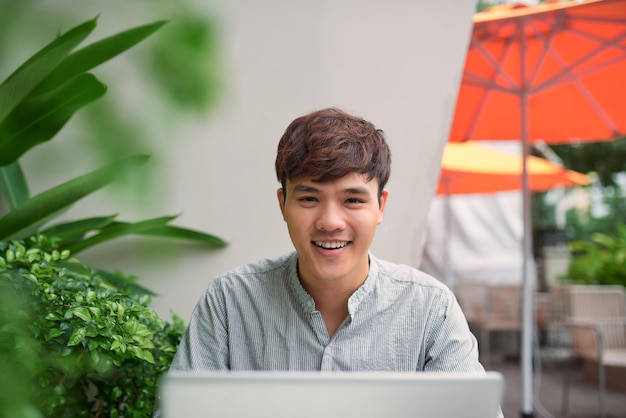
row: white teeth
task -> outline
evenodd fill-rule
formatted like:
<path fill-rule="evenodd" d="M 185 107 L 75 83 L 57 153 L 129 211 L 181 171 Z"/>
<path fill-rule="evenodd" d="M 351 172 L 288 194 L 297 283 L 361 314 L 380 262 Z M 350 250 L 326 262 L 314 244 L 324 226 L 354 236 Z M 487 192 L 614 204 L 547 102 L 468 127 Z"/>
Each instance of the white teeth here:
<path fill-rule="evenodd" d="M 315 244 L 320 247 L 327 249 L 334 249 L 346 247 L 345 246 L 349 243 L 345 241 L 340 242 L 332 241 L 328 242 L 324 241 L 316 241 Z"/>

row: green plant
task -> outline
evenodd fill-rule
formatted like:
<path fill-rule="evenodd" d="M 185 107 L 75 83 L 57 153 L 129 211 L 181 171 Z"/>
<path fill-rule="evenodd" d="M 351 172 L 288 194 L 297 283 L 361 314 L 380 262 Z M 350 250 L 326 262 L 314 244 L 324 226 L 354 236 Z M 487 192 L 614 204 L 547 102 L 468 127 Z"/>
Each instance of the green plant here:
<path fill-rule="evenodd" d="M 216 248 L 227 244 L 214 235 L 171 225 L 176 216 L 167 216 L 135 222 L 118 221 L 115 214 L 68 221 L 57 221 L 76 201 L 140 168 L 149 159 L 144 154 L 126 157 L 31 197 L 19 159 L 29 150 L 54 138 L 75 112 L 104 95 L 107 87 L 89 71 L 145 39 L 166 23 L 161 21 L 124 31 L 74 51 L 96 26 L 96 19 L 81 24 L 59 36 L 25 62 L 0 85 L 0 193 L 9 207 L 5 214 L 0 213 L 0 371 L 0 381 L 3 391 L 0 395 L 0 417 L 4 417 L 147 416 L 151 412 L 159 373 L 167 369 L 184 326 L 176 316 L 171 323 L 161 320 L 148 305 L 152 292 L 136 282 L 136 278 L 91 267 L 71 257 L 92 246 L 129 234 L 191 240 Z"/>
<path fill-rule="evenodd" d="M 12 407 L 18 410 L 26 405 L 33 406 L 46 416 L 71 417 L 106 416 L 144 417 L 151 415 L 158 376 L 169 367 L 184 328 L 182 321 L 175 317 L 172 324 L 162 320 L 148 306 L 150 296 L 136 293 L 129 280 L 126 286 L 112 286 L 97 271 L 70 257 L 70 250 L 59 250 L 55 240 L 38 234 L 25 240 L 0 243 L 0 286 L 5 304 L 11 300 L 13 310 L 3 310 L 4 324 L 10 323 L 6 319 L 16 308 L 20 315 L 11 327 L 0 328 L 0 366 L 3 371 L 25 370 L 35 379 L 28 392 L 29 397 Z M 2 375 L 2 388 L 10 388 L 17 377 L 12 373 Z M 9 405 L 21 396 L 17 395 L 3 400 L 3 405 Z"/>
<path fill-rule="evenodd" d="M 576 241 L 570 244 L 572 256 L 566 275 L 562 279 L 575 283 L 586 284 L 618 284 L 626 286 L 626 224 L 618 224 L 614 234 L 594 233 L 589 241 Z"/>

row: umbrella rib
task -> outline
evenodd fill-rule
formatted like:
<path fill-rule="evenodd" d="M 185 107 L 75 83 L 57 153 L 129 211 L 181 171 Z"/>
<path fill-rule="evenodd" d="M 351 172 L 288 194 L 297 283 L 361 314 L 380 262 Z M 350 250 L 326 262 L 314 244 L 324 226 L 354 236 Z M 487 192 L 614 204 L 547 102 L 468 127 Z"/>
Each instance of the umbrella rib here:
<path fill-rule="evenodd" d="M 603 120 L 606 126 L 612 131 L 615 136 L 619 133 L 616 125 L 614 122 L 601 107 L 595 98 L 581 82 L 579 77 L 572 76 L 573 68 L 568 66 L 559 55 L 554 50 L 552 54 L 562 69 L 562 74 L 567 74 L 570 82 L 573 83 L 602 120 Z"/>
<path fill-rule="evenodd" d="M 604 38 L 599 37 L 587 32 L 572 28 L 568 28 L 564 29 L 571 33 L 575 34 L 581 37 L 600 43 L 604 47 L 610 46 L 626 51 L 626 46 L 622 45 L 619 43 L 624 37 L 624 33 L 623 33 L 615 38 L 615 41 L 609 42 Z M 626 26 L 626 21 L 624 23 Z"/>
<path fill-rule="evenodd" d="M 493 67 L 494 71 L 492 78 L 499 74 L 503 76 L 510 86 L 515 86 L 516 84 L 514 80 L 510 76 L 503 68 L 500 63 L 504 61 L 506 57 L 509 53 L 513 43 L 511 39 L 507 39 L 506 43 L 501 55 L 498 60 L 495 60 L 488 51 L 486 51 L 480 42 L 479 42 L 473 37 L 471 46 L 481 54 L 489 63 Z"/>
<path fill-rule="evenodd" d="M 537 37 L 542 39 L 544 47 L 538 60 L 536 65 L 533 70 L 529 78 L 527 83 L 529 86 L 532 85 L 532 81 L 536 79 L 537 75 L 545 60 L 548 54 L 551 49 L 552 41 L 558 31 L 562 29 L 565 16 L 564 11 L 558 14 L 556 22 L 552 27 L 552 29 L 547 37 L 544 37 L 534 23 L 532 21 L 530 26 L 533 31 L 537 36 Z"/>
<path fill-rule="evenodd" d="M 476 86 L 483 87 L 490 90 L 497 90 L 504 93 L 517 94 L 518 89 L 513 89 L 505 87 L 498 83 L 481 76 L 475 73 L 469 71 L 465 71 L 464 74 L 463 84 Z"/>
<path fill-rule="evenodd" d="M 471 137 L 478 122 L 480 116 L 487 103 L 490 94 L 492 89 L 496 89 L 505 92 L 511 92 L 505 86 L 501 86 L 492 80 L 500 73 L 504 73 L 502 75 L 512 83 L 512 81 L 510 77 L 498 63 L 493 61 L 491 55 L 484 50 L 481 45 L 476 43 L 474 37 L 472 40 L 472 44 L 488 61 L 492 62 L 493 70 L 490 80 L 482 78 L 470 73 L 465 72 L 464 77 L 464 82 L 474 76 L 479 85 L 485 86 L 486 90 L 482 97 L 474 115 L 468 128 L 468 137 Z M 509 53 L 512 43 L 508 41 L 502 53 L 502 57 L 504 57 Z"/>
<path fill-rule="evenodd" d="M 557 53 L 553 50 L 550 51 L 551 55 L 557 59 L 562 66 L 563 70 L 534 89 L 535 93 L 557 84 L 566 80 L 571 80 L 571 74 L 575 72 L 577 68 L 584 64 L 591 59 L 599 54 L 608 47 L 614 46 L 626 38 L 626 30 L 610 41 L 605 43 L 570 65 L 566 65 Z M 624 58 L 621 56 L 597 65 L 584 71 L 577 73 L 578 76 L 589 74 L 621 61 Z"/>

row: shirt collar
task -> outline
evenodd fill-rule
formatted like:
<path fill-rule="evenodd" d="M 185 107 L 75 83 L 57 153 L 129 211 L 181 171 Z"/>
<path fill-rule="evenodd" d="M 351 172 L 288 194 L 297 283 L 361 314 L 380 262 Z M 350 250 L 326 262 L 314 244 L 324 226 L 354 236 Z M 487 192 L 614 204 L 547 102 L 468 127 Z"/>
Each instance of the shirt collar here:
<path fill-rule="evenodd" d="M 354 315 L 360 305 L 374 289 L 379 275 L 378 260 L 370 253 L 368 254 L 369 260 L 369 270 L 368 275 L 365 281 L 351 296 L 348 300 L 348 310 L 351 317 Z"/>
<path fill-rule="evenodd" d="M 370 252 L 369 257 L 369 270 L 368 275 L 364 283 L 352 294 L 348 300 L 348 312 L 352 318 L 360 305 L 374 289 L 378 279 L 379 265 L 378 261 Z M 303 287 L 299 279 L 297 271 L 297 261 L 299 260 L 295 251 L 289 261 L 289 284 L 301 306 L 308 312 L 315 311 L 315 303 L 312 297 L 306 291 Z"/>

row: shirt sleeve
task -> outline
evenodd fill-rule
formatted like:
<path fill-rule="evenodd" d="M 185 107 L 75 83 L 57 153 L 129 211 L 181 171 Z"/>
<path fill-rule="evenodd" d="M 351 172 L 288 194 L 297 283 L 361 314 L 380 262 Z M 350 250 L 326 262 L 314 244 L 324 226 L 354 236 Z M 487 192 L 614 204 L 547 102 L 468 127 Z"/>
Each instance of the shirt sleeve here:
<path fill-rule="evenodd" d="M 195 307 L 188 326 L 182 338 L 175 356 L 170 367 L 170 371 L 177 370 L 229 370 L 229 355 L 228 332 L 226 324 L 227 319 L 224 296 L 218 280 L 213 281 Z"/>
<path fill-rule="evenodd" d="M 423 371 L 472 372 L 481 372 L 485 370 L 478 360 L 478 347 L 477 340 L 471 332 L 466 319 L 459 305 L 451 291 L 445 291 L 440 294 L 438 301 L 434 304 L 426 347 L 427 351 Z"/>
<path fill-rule="evenodd" d="M 428 351 L 423 371 L 458 372 L 484 372 L 484 368 L 479 361 L 479 356 L 477 340 L 470 330 L 466 319 L 457 301 L 452 292 L 448 291 L 442 294 L 434 316 L 429 338 L 427 345 Z M 497 414 L 497 418 L 503 418 L 503 413 L 500 407 Z"/>

